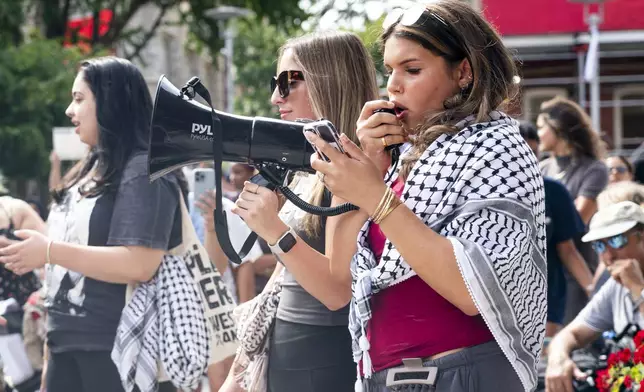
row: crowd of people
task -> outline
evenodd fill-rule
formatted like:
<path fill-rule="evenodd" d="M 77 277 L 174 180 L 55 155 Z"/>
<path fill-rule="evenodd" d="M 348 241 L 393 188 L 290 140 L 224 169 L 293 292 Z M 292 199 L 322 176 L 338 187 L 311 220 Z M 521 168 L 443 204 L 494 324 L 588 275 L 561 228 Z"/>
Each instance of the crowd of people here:
<path fill-rule="evenodd" d="M 140 71 L 128 61 L 110 56 L 83 61 L 71 89 L 72 100 L 66 112 L 82 141 L 90 147 L 88 155 L 64 173 L 54 152 L 49 182 L 53 199 L 47 208 L 34 201 L 0 196 L 0 299 L 14 298 L 24 310 L 22 334 L 34 369 L 42 371 L 41 392 L 180 391 L 165 362 L 153 384 L 145 384 L 136 366 L 125 375 L 114 363 L 130 287 L 150 284 L 170 262 L 170 252 L 182 243 L 183 204 L 198 237 L 236 303 L 253 320 L 242 320 L 238 353 L 205 369 L 210 391 L 468 391 L 534 391 L 543 377 L 546 392 L 572 391 L 572 379 L 585 377 L 570 357 L 573 350 L 596 342 L 602 331 L 620 330 L 634 322 L 644 328 L 644 185 L 638 184 L 640 161 L 606 153 L 605 145 L 581 106 L 561 96 L 543 103 L 536 124 L 518 122 L 503 111 L 516 95 L 516 63 L 495 29 L 466 2 L 440 0 L 387 15 L 381 36 L 384 65 L 387 70 L 387 101 L 379 98 L 375 66 L 365 46 L 356 35 L 346 32 L 315 33 L 290 39 L 279 51 L 271 99 L 283 121 L 329 119 L 341 133 L 340 150 L 309 132 L 304 135 L 318 152 L 310 157 L 314 174 L 295 173 L 289 186 L 300 197 L 317 206 L 332 207 L 351 202 L 358 209 L 326 218 L 304 212 L 278 193 L 250 181 L 257 171 L 249 164 L 231 163 L 225 180 L 223 206 L 232 243 L 238 250 L 252 231 L 261 237 L 238 265 L 230 262 L 219 244 L 214 220 L 215 190 L 196 195 L 193 172 L 213 167 L 207 162 L 178 170 L 150 183 L 147 169 L 152 98 Z"/>

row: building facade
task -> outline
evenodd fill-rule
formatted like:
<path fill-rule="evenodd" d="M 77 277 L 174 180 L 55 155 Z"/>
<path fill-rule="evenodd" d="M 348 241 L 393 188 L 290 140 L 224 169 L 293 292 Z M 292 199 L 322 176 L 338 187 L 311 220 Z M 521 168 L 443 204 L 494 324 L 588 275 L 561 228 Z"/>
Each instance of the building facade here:
<path fill-rule="evenodd" d="M 522 119 L 535 121 L 541 103 L 557 95 L 561 95 L 575 100 L 590 112 L 590 87 L 583 77 L 590 39 L 587 17 L 588 13 L 597 12 L 602 16 L 599 39 L 600 131 L 604 139 L 612 149 L 626 153 L 644 142 L 644 0 L 607 0 L 601 9 L 596 5 L 589 6 L 586 13 L 581 0 L 481 0 L 481 10 L 503 35 L 506 45 L 513 50 L 520 65 L 520 75 L 521 97 L 514 114 Z"/>

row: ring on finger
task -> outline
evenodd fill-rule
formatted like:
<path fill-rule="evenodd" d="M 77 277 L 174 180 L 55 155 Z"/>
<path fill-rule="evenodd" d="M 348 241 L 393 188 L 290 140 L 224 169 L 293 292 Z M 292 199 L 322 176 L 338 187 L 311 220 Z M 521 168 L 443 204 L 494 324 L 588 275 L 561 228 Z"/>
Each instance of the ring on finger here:
<path fill-rule="evenodd" d="M 386 136 L 384 136 L 380 138 L 382 143 L 384 147 L 388 147 L 387 141 L 386 140 Z"/>

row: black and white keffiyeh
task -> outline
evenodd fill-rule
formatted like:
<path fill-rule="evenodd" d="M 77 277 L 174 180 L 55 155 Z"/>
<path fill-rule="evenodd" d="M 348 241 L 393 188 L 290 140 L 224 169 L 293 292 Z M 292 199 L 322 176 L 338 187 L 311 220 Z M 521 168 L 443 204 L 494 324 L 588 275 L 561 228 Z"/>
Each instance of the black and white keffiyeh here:
<path fill-rule="evenodd" d="M 460 130 L 457 134 L 440 136 L 422 155 L 407 178 L 402 197 L 403 202 L 428 226 L 451 241 L 458 266 L 474 302 L 498 344 L 514 368 L 527 391 L 533 390 L 537 383 L 537 367 L 545 331 L 547 303 L 547 291 L 544 190 L 542 178 L 534 155 L 519 133 L 517 122 L 499 111 L 490 113 L 490 122 L 474 123 L 474 117 L 469 117 L 457 125 Z M 381 260 L 377 261 L 367 242 L 367 235 L 371 221 L 367 221 L 358 235 L 358 249 L 352 261 L 353 293 L 350 309 L 349 327 L 353 341 L 354 360 L 358 364 L 362 359 L 364 376 L 371 377 L 372 369 L 365 329 L 371 317 L 370 300 L 374 294 L 415 275 L 392 243 L 386 242 Z M 361 391 L 361 383 L 358 379 L 356 390 Z"/>
<path fill-rule="evenodd" d="M 163 368 L 174 385 L 189 390 L 196 388 L 207 368 L 209 345 L 207 329 L 201 299 L 183 258 L 178 256 L 165 255 L 154 279 L 138 286 L 123 311 L 111 356 L 118 369 L 125 391 L 130 392 L 137 386 L 141 392 L 157 392 L 158 366 L 159 359 Z"/>

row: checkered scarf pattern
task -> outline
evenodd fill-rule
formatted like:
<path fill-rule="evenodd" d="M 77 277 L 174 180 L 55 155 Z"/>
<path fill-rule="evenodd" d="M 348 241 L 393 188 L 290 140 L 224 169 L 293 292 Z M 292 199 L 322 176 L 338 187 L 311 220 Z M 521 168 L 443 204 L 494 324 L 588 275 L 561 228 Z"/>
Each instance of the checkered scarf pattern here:
<path fill-rule="evenodd" d="M 442 135 L 423 153 L 406 180 L 402 200 L 427 226 L 451 241 L 458 266 L 474 302 L 498 344 L 514 368 L 527 391 L 534 390 L 537 382 L 537 366 L 545 332 L 547 292 L 544 189 L 536 158 L 520 135 L 517 122 L 498 111 L 490 113 L 490 122 L 474 123 L 474 117 L 468 117 L 456 126 L 461 130 L 456 134 Z M 358 235 L 358 249 L 351 263 L 353 279 L 349 326 L 353 341 L 354 361 L 362 364 L 365 377 L 371 377 L 372 369 L 365 329 L 372 315 L 370 300 L 376 293 L 416 275 L 392 243 L 387 240 L 380 260 L 376 260 L 366 238 L 372 221 L 367 221 Z M 359 371 L 356 392 L 362 388 Z"/>
<path fill-rule="evenodd" d="M 196 388 L 207 368 L 209 345 L 205 320 L 200 296 L 196 290 L 194 281 L 187 268 L 185 261 L 180 256 L 166 255 L 154 278 L 136 288 L 131 299 L 123 311 L 111 356 L 118 369 L 125 391 L 130 392 L 137 386 L 141 392 L 150 392 L 157 391 L 158 365 L 159 361 L 175 386 L 189 390 Z"/>

